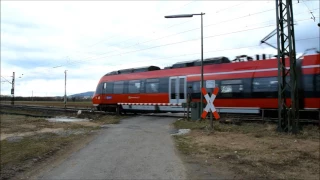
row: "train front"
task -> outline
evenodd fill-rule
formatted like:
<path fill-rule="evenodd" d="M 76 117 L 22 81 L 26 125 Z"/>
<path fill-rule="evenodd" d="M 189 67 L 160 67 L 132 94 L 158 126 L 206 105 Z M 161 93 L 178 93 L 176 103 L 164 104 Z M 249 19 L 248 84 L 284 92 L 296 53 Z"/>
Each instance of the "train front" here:
<path fill-rule="evenodd" d="M 96 109 L 96 110 L 100 111 L 101 109 L 100 110 L 100 106 L 102 103 L 102 87 L 103 83 L 101 83 L 101 78 L 100 80 L 93 95 L 92 100 L 93 105 Z"/>

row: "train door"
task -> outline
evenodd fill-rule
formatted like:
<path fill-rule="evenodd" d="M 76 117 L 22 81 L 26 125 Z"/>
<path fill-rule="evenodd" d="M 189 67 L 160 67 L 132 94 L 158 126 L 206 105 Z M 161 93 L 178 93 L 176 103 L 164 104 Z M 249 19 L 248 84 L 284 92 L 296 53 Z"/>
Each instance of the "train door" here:
<path fill-rule="evenodd" d="M 172 103 L 185 103 L 186 101 L 186 93 L 187 95 L 186 88 L 186 77 L 184 76 L 179 76 L 175 77 L 170 77 L 169 80 L 169 102 Z"/>

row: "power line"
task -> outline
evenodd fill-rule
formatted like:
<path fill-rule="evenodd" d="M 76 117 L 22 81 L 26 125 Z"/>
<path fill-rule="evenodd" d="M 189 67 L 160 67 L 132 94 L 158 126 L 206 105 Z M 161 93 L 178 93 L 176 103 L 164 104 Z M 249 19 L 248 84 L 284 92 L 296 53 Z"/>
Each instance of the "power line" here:
<path fill-rule="evenodd" d="M 136 52 L 137 52 L 150 49 L 161 47 L 177 44 L 178 44 L 191 41 L 199 40 L 199 38 L 195 38 L 197 39 L 193 39 L 182 41 L 171 43 L 155 46 L 147 48 L 135 50 L 134 51 L 130 51 L 114 55 L 100 57 L 92 59 L 90 61 L 102 58 L 111 57 L 119 55 L 121 55 Z M 250 29 L 243 30 L 237 31 L 226 33 L 215 35 L 211 36 L 203 37 L 204 39 L 216 37 L 225 35 L 237 33 L 242 32 L 253 30 L 260 29 L 273 26 L 274 25 L 270 25 L 266 26 Z M 79 61 L 74 61 L 74 63 L 69 63 L 72 64 L 73 64 L 86 61 L 87 60 L 83 60 Z"/>
<path fill-rule="evenodd" d="M 123 41 L 122 41 L 119 43 L 113 44 L 108 46 L 108 47 L 113 46 L 120 45 L 120 44 L 136 38 L 140 37 L 140 35 L 138 36 L 136 36 L 132 38 L 132 37 Z M 188 22 L 195 20 L 193 19 L 186 21 L 172 25 L 169 26 L 164 29 L 168 29 L 179 25 L 184 24 Z M 88 53 L 93 53 L 97 51 L 88 51 L 90 52 L 85 52 Z M 154 33 L 158 31 L 152 31 L 154 32 L 150 32 L 150 33 Z M 117 35 L 119 36 L 114 36 L 117 37 L 122 35 Z M 106 41 L 104 40 L 102 41 L 100 42 L 102 42 Z M 73 51 L 76 52 L 80 52 L 78 51 Z M 89 58 L 91 57 L 90 55 Z M 89 57 L 84 57 L 87 58 Z M 111 39 L 110 37 L 109 39 Z M 139 44 L 138 42 L 137 44 Z M 105 54 L 104 52 L 103 54 Z"/>
<path fill-rule="evenodd" d="M 1 77 L 11 84 L 11 82 L 2 76 Z M 6 81 L 1 81 L 4 82 Z"/>
<path fill-rule="evenodd" d="M 141 42 L 143 43 L 138 43 L 135 45 L 125 47 L 123 48 L 128 48 L 136 46 L 137 44 L 141 44 L 140 45 L 145 43 L 154 41 L 165 38 L 172 36 L 181 34 L 192 31 L 200 29 L 201 28 L 193 28 L 195 29 L 191 29 L 184 31 L 169 35 L 154 39 L 152 39 L 147 41 Z M 250 16 L 250 14 L 249 15 L 233 19 L 225 20 L 227 21 L 222 21 L 217 23 L 206 25 L 203 27 L 208 27 L 214 25 L 216 25 L 224 23 L 231 21 L 237 20 L 245 17 Z M 266 21 L 261 23 L 256 23 L 258 24 L 262 24 L 267 22 L 271 22 L 270 21 Z M 257 13 L 253 13 L 255 14 L 251 14 L 252 15 L 259 14 Z M 269 10 L 265 11 L 262 12 L 264 12 L 271 11 Z M 300 14 L 302 13 L 297 13 Z M 252 24 L 255 25 L 257 24 Z M 110 51 L 113 52 L 115 51 Z M 318 7 L 317 9 L 319 9 Z M 259 13 L 261 13 L 260 11 Z"/>
<path fill-rule="evenodd" d="M 248 2 L 244 2 L 244 3 L 237 4 L 233 6 L 230 6 L 226 8 L 219 10 L 216 11 L 216 13 L 221 12 L 234 7 L 245 4 L 245 3 L 249 3 Z"/>
<path fill-rule="evenodd" d="M 213 25 L 214 25 L 222 23 L 239 19 L 250 16 L 257 14 L 258 14 L 270 11 L 275 9 L 271 9 L 269 10 L 260 12 L 246 15 L 246 16 L 238 18 L 232 19 L 225 21 L 213 24 L 210 24 Z M 195 20 L 196 19 L 192 19 L 190 20 L 189 20 L 176 24 L 170 26 L 165 28 L 166 29 L 179 25 L 184 24 L 191 21 Z M 122 43 L 138 37 L 140 36 L 137 36 L 133 38 L 130 38 L 119 43 L 113 45 L 120 45 Z M 246 3 L 248 2 L 244 2 L 224 9 L 224 10 L 232 8 L 236 6 L 238 6 Z M 112 50 L 114 51 L 109 51 L 105 53 L 100 54 L 98 55 L 102 55 L 111 52 L 120 51 L 118 50 Z M 134 45 L 129 47 L 137 46 L 136 45 L 146 43 L 144 42 L 140 43 L 137 43 Z M 193 0 L 193 1 L 186 4 L 181 7 L 183 7 L 191 3 L 196 1 L 197 0 Z M 195 28 L 195 29 L 184 31 L 187 32 L 194 30 L 199 29 L 200 28 Z M 89 51 L 91 52 L 87 52 L 87 53 L 91 53 L 96 51 Z M 210 25 L 207 25 L 203 27 L 210 26 Z M 176 33 L 179 34 L 184 33 L 182 32 L 180 33 Z M 89 56 L 90 59 L 93 56 Z M 171 35 L 170 35 L 166 37 L 173 36 Z M 85 59 L 87 58 L 89 57 L 85 57 Z M 220 13 L 222 11 L 221 9 Z M 147 41 L 150 42 L 150 40 Z M 158 38 L 161 39 L 163 38 Z M 154 39 L 157 40 L 159 39 Z M 216 13 L 218 13 L 217 11 Z M 153 41 L 152 39 L 151 41 Z M 126 46 L 125 48 L 127 48 Z"/>
<path fill-rule="evenodd" d="M 243 18 L 258 14 L 264 13 L 269 11 L 276 10 L 274 9 L 270 9 L 268 10 L 255 13 L 249 14 L 248 15 L 236 18 L 227 20 L 222 22 L 214 23 L 216 24 L 210 24 L 203 27 L 205 27 L 212 26 L 210 25 L 215 25 L 227 22 L 232 21 Z M 180 23 L 172 25 L 171 25 L 165 28 L 166 29 L 189 22 L 194 20 L 196 19 L 193 19 Z M 216 13 L 241 5 L 246 3 L 248 2 L 243 2 L 245 3 L 242 3 L 232 6 L 229 7 L 221 10 L 218 10 Z M 119 45 L 124 42 L 126 42 L 132 39 L 139 37 L 140 36 L 135 36 L 137 37 L 130 38 L 128 39 L 112 45 L 110 46 Z M 196 1 L 197 0 L 194 0 L 186 4 L 181 7 L 180 8 L 181 8 L 192 3 Z M 95 46 L 95 45 L 105 41 L 106 40 L 103 40 L 96 43 L 93 45 L 91 46 Z M 183 32 L 188 32 L 193 30 L 200 29 L 198 28 L 194 29 L 185 31 Z M 112 38 L 120 36 L 119 34 L 118 36 L 114 36 L 107 39 L 112 39 Z M 136 43 L 136 45 L 146 43 L 144 42 L 142 43 Z M 87 52 L 87 53 L 91 53 L 96 51 L 89 51 L 91 52 Z M 118 51 L 120 50 L 114 50 L 115 51 L 112 51 L 110 52 Z M 99 54 L 101 55 L 106 54 L 106 53 L 102 53 L 104 54 Z M 176 33 L 179 34 L 184 33 L 182 32 L 180 33 Z M 173 35 L 170 35 L 166 37 L 169 37 Z M 299 3 L 295 3 L 294 5 L 297 4 Z M 76 51 L 74 52 L 78 52 L 80 51 Z M 180 9 L 179 8 L 175 8 L 178 9 Z M 309 9 L 308 13 L 310 11 Z M 150 42 L 150 41 L 151 40 L 147 41 Z M 163 38 L 158 38 L 161 39 Z M 159 39 L 154 39 L 157 40 Z M 84 57 L 87 58 L 89 57 Z M 315 8 L 314 10 L 316 10 Z M 131 45 L 130 47 L 132 47 Z M 126 46 L 125 48 L 127 48 Z M 110 51 L 109 52 L 106 52 L 109 53 Z M 89 58 L 91 58 L 90 56 Z"/>
<path fill-rule="evenodd" d="M 199 38 L 195 39 L 194 39 L 182 41 L 172 43 L 161 45 L 151 47 L 137 50 L 126 52 L 120 54 L 105 56 L 92 59 L 90 61 L 102 58 L 111 57 L 126 54 L 130 53 L 137 52 L 150 49 L 166 46 L 177 44 L 181 43 L 186 42 L 192 41 L 199 40 Z M 249 29 L 248 29 L 237 31 L 231 32 L 215 35 L 204 37 L 204 39 L 227 35 L 237 33 L 249 31 L 259 29 L 265 28 L 273 26 L 274 25 L 269 25 L 265 26 L 255 28 Z M 80 61 L 74 61 L 74 63 L 71 63 L 69 64 L 73 64 L 86 61 L 88 60 L 82 60 Z M 301 20 L 299 21 L 303 21 L 305 20 Z M 296 22 L 298 22 L 297 20 Z"/>
<path fill-rule="evenodd" d="M 276 10 L 274 9 L 270 9 L 268 10 L 259 12 L 240 17 L 231 19 L 224 21 L 212 24 L 206 25 L 203 27 L 213 26 L 211 25 L 216 25 L 227 22 L 236 20 L 250 16 L 252 16 L 258 14 L 267 12 L 272 10 Z M 200 28 L 195 28 L 188 30 L 181 32 L 180 32 L 166 36 L 151 40 L 145 41 L 141 43 L 137 43 L 137 44 L 128 46 L 124 48 L 134 47 L 138 45 L 139 44 L 144 44 L 142 43 L 150 42 L 161 39 L 175 35 L 181 34 L 187 32 L 193 31 L 198 29 Z M 98 56 L 106 54 L 113 52 L 120 51 L 118 50 L 112 50 L 114 51 L 110 51 L 97 55 L 94 56 Z M 83 58 L 85 59 L 89 59 L 93 57 L 91 56 L 87 57 Z"/>
<path fill-rule="evenodd" d="M 190 32 L 201 28 L 194 28 L 192 29 L 191 29 L 184 31 L 169 35 L 158 38 L 145 41 L 141 43 L 136 43 L 136 44 L 124 47 L 125 48 L 136 47 L 134 46 L 140 45 L 145 43 L 154 41 L 165 38 L 180 34 L 187 33 L 185 32 Z M 262 11 L 255 13 L 250 14 L 236 18 L 231 19 L 212 24 L 206 25 L 203 27 L 207 27 L 224 23 L 240 19 L 248 17 L 259 14 L 271 11 L 276 9 L 267 9 L 269 10 Z M 119 50 L 114 50 L 93 56 L 86 57 L 83 59 L 89 59 L 93 57 L 102 55 L 118 51 L 121 51 Z M 301 14 L 306 12 L 302 12 L 295 15 Z M 318 7 L 317 9 L 319 9 Z M 316 10 L 315 8 L 314 10 Z M 119 42 L 118 44 L 120 44 Z"/>
<path fill-rule="evenodd" d="M 159 47 L 173 45 L 173 44 L 177 44 L 190 41 L 199 40 L 197 39 L 192 39 L 190 40 L 189 40 L 177 42 L 172 43 L 168 44 L 161 45 L 148 48 L 136 50 L 135 51 L 131 51 L 127 52 L 109 56 L 100 57 L 93 59 L 91 59 L 91 61 L 97 59 L 108 57 L 111 57 L 125 54 L 141 51 L 150 49 Z M 273 26 L 274 25 L 269 25 L 267 26 L 259 27 L 251 29 L 249 29 L 238 31 L 232 32 L 221 34 L 205 37 L 203 38 L 209 38 L 216 37 L 224 35 L 232 34 L 235 33 L 248 31 L 258 29 L 260 29 Z M 74 63 L 69 63 L 69 65 L 74 64 L 75 64 L 86 61 L 87 60 L 81 60 L 83 61 L 72 62 Z M 305 21 L 303 20 L 298 20 L 301 21 Z M 308 20 L 310 19 L 306 19 L 304 20 Z M 53 68 L 49 68 L 47 69 L 51 69 Z"/>
<path fill-rule="evenodd" d="M 256 47 L 260 47 L 262 45 L 254 45 L 250 46 L 246 46 L 234 48 L 221 49 L 217 50 L 203 52 L 206 53 L 219 52 L 223 51 L 227 51 L 239 49 L 248 48 Z M 320 38 L 318 37 L 311 37 L 309 38 L 299 39 L 295 41 L 302 41 L 307 40 Z M 199 51 L 198 53 L 194 53 L 182 55 L 179 55 L 182 56 L 191 55 L 200 54 Z M 278 43 L 272 43 L 271 44 L 275 45 Z M 160 58 L 163 59 L 170 59 L 168 58 Z M 178 56 L 174 56 L 176 57 L 180 57 Z M 174 58 L 174 57 L 170 57 L 170 58 Z M 151 61 L 153 60 L 149 60 L 147 61 Z M 159 58 L 158 60 L 160 60 Z M 137 62 L 139 62 L 138 60 Z"/>
<path fill-rule="evenodd" d="M 309 8 L 304 1 L 305 0 L 302 0 L 302 2 L 307 8 L 312 16 L 311 19 L 313 19 L 315 22 L 315 15 L 314 17 L 313 13 Z"/>
<path fill-rule="evenodd" d="M 204 27 L 214 26 L 217 25 L 233 21 L 248 17 L 250 17 L 254 15 L 260 14 L 274 10 L 276 9 L 269 9 L 267 10 L 258 12 L 250 14 L 236 18 L 234 18 L 219 22 L 211 24 L 205 25 Z M 188 32 L 189 32 L 200 29 L 201 28 L 194 28 L 192 29 L 191 29 L 173 34 L 172 34 L 154 39 L 148 40 L 140 43 L 136 43 L 136 44 L 124 47 L 122 48 L 128 48 L 133 47 L 146 43 L 162 39 L 176 35 L 182 34 Z M 122 50 L 113 50 L 104 53 L 92 56 L 88 56 L 83 59 L 89 59 L 98 56 L 114 52 L 120 51 Z M 113 45 L 119 45 L 122 43 L 127 41 L 138 37 L 137 35 L 136 37 L 127 39 L 127 40 L 122 41 Z M 296 15 L 303 14 L 303 13 L 311 11 L 310 10 L 309 8 L 308 11 L 305 11 L 294 14 Z M 258 23 L 260 24 L 264 24 L 264 23 L 272 21 L 271 19 L 270 21 L 266 21 L 262 23 Z M 186 22 L 183 22 L 178 24 L 172 25 L 174 26 L 182 24 Z M 62 65 L 61 65 L 57 66 L 56 66 L 53 68 L 62 67 Z M 76 61 L 70 61 L 71 64 L 74 64 L 71 62 L 78 62 Z M 96 51 L 91 51 L 87 53 L 91 53 Z M 315 8 L 317 9 L 313 9 L 311 10 L 316 10 L 320 8 Z M 167 29 L 173 26 L 169 26 L 169 27 L 165 28 Z M 237 5 L 244 4 L 245 3 L 241 3 Z M 108 39 L 112 39 L 113 37 L 112 37 Z M 103 39 L 102 43 L 104 41 Z M 113 36 L 115 37 L 117 36 Z"/>
<path fill-rule="evenodd" d="M 252 46 L 246 46 L 234 48 L 220 49 L 219 50 L 207 51 L 205 53 L 219 52 L 224 51 L 228 51 L 238 49 L 248 48 L 257 47 L 261 45 L 254 45 Z M 152 61 L 156 61 L 166 59 L 174 58 L 178 57 L 187 56 L 193 55 L 200 54 L 198 51 L 197 53 L 183 54 L 185 55 L 174 56 L 163 58 L 154 59 L 142 61 L 135 61 L 138 62 L 143 62 L 148 61 L 148 62 Z M 314 39 L 319 39 L 319 37 L 311 37 L 313 38 L 309 38 L 299 39 L 295 41 L 300 41 Z M 49 93 L 47 92 L 40 92 L 43 93 Z M 277 44 L 275 43 L 271 43 L 275 45 Z M 110 65 L 113 66 L 118 66 L 116 65 Z M 87 68 L 85 69 L 89 69 L 91 68 Z M 35 91 L 34 93 L 36 93 Z M 38 91 L 37 93 L 39 93 Z"/>
<path fill-rule="evenodd" d="M 274 9 L 270 9 L 268 10 L 259 12 L 251 14 L 241 17 L 239 18 L 241 18 L 254 15 L 255 14 L 259 14 L 265 12 L 267 12 L 272 10 Z M 233 20 L 240 19 L 238 18 L 234 18 L 236 19 L 231 19 L 217 23 L 213 24 L 206 25 L 208 26 L 215 25 L 221 23 L 227 22 Z M 145 50 L 147 50 L 145 49 L 141 49 L 139 50 L 128 52 L 126 52 L 121 54 L 111 55 L 114 56 L 115 56 L 129 53 L 134 52 Z M 83 62 L 86 60 L 81 60 L 83 61 L 74 61 L 74 63 L 70 62 L 69 64 L 76 64 L 78 62 Z M 148 48 L 147 49 L 150 49 L 163 46 L 167 46 L 165 45 L 161 45 L 159 46 Z M 168 45 L 180 43 L 182 42 L 178 42 L 176 43 L 166 44 Z M 191 40 L 183 41 L 184 42 L 197 40 L 195 39 Z M 103 58 L 105 57 L 99 57 L 92 60 Z M 147 40 L 149 41 L 145 41 L 147 42 L 154 41 L 152 40 Z M 182 32 L 178 32 L 180 33 L 176 33 L 179 34 L 184 33 Z M 193 30 L 198 29 L 200 28 L 194 28 L 196 29 L 191 29 Z M 111 57 L 112 56 L 107 56 L 107 57 Z M 186 31 L 190 31 L 192 30 L 188 30 Z M 173 35 L 168 35 L 171 36 Z M 163 38 L 165 37 L 160 37 Z M 207 38 L 209 37 L 204 37 Z M 186 32 L 185 30 L 184 32 Z M 140 44 L 142 44 L 141 42 Z"/>
<path fill-rule="evenodd" d="M 100 41 L 88 47 L 92 47 L 103 42 L 104 42 L 109 39 L 113 39 L 114 37 L 118 37 L 122 35 L 114 35 L 116 36 L 111 36 L 111 37 Z M 192 21 L 190 20 L 195 20 L 193 19 L 180 23 L 176 23 L 178 24 L 171 25 L 165 28 L 166 29 L 171 28 L 175 26 L 183 24 Z M 118 45 L 129 40 L 139 37 L 140 36 L 136 36 L 132 38 L 130 38 L 128 39 L 114 45 Z M 181 7 L 180 8 L 181 8 L 185 6 L 190 4 L 191 3 L 195 2 L 197 0 L 192 0 L 192 1 L 186 4 Z M 87 53 L 96 52 L 94 51 L 89 51 L 91 52 L 87 52 Z M 155 31 L 154 31 L 150 33 L 155 33 Z M 80 52 L 78 51 L 73 51 L 76 52 Z M 179 8 L 175 8 L 178 9 L 179 9 Z"/>
<path fill-rule="evenodd" d="M 118 37 L 116 36 L 112 36 L 108 38 L 100 41 L 92 45 L 88 46 L 88 48 L 92 47 L 105 41 L 109 39 L 113 39 L 114 37 Z M 118 36 L 119 36 L 119 35 L 118 34 Z"/>
<path fill-rule="evenodd" d="M 192 53 L 186 54 L 175 56 L 165 57 L 163 58 L 151 59 L 140 61 L 134 61 L 137 62 L 145 62 L 156 61 L 166 59 L 168 59 L 180 57 L 194 55 L 198 55 L 201 53 L 197 52 L 196 53 Z M 209 53 L 218 52 L 234 50 L 247 48 L 260 47 L 262 46 L 260 45 L 253 45 L 251 46 L 245 46 L 233 48 L 231 48 L 222 49 L 207 51 L 203 53 Z M 314 39 L 318 39 L 320 37 L 309 37 L 311 38 L 306 38 L 295 40 L 298 41 L 302 41 Z M 112 64 L 110 65 L 109 63 L 109 66 L 118 66 L 118 64 L 112 65 Z M 271 43 L 269 44 L 277 45 L 277 43 Z M 84 68 L 87 69 L 93 69 L 91 68 Z"/>

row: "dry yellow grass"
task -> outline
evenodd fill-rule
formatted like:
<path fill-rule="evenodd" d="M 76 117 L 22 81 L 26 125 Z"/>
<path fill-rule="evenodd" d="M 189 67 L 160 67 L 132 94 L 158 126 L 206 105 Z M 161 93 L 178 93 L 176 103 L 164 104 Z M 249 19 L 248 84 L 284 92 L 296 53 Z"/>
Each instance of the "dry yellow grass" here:
<path fill-rule="evenodd" d="M 176 121 L 175 126 L 179 128 L 189 128 L 193 129 L 190 134 L 182 136 L 174 136 L 178 149 L 184 154 L 185 159 L 196 159 L 196 162 L 204 166 L 208 166 L 219 171 L 228 171 L 232 174 L 234 179 L 319 179 L 319 128 L 313 126 L 305 127 L 303 132 L 298 135 L 294 135 L 280 134 L 275 131 L 276 125 L 270 124 L 244 124 L 240 126 L 215 123 L 215 129 L 214 133 L 208 132 L 205 127 L 208 125 L 208 122 L 196 122 Z"/>

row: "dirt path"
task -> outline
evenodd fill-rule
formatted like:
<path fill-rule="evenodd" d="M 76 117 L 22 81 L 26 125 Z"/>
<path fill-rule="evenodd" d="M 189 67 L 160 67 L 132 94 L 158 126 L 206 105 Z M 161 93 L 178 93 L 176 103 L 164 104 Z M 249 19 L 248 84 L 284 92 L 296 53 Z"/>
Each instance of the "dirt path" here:
<path fill-rule="evenodd" d="M 99 136 L 88 144 L 88 145 L 79 151 L 74 153 L 62 163 L 46 171 L 39 174 L 32 178 L 41 179 L 129 179 L 186 179 L 186 170 L 182 162 L 176 153 L 173 141 L 170 134 L 170 125 L 176 118 L 145 117 L 141 116 L 139 117 L 131 118 L 124 120 L 119 124 L 106 126 L 106 129 L 102 129 Z"/>

